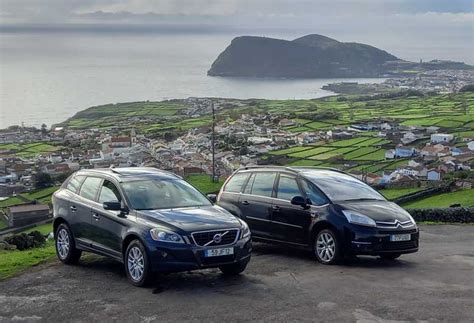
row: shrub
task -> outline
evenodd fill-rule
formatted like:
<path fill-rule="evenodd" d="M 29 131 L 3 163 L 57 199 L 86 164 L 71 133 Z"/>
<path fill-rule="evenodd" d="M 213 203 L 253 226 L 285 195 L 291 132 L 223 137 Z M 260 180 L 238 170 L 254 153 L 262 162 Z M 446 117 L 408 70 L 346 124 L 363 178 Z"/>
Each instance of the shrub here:
<path fill-rule="evenodd" d="M 451 208 L 445 208 L 423 209 L 409 209 L 407 210 L 413 217 L 416 221 L 448 222 L 449 223 L 474 223 L 474 208 L 453 207 Z"/>
<path fill-rule="evenodd" d="M 25 233 L 18 234 L 11 236 L 5 238 L 5 242 L 11 245 L 15 245 L 18 250 L 24 250 L 44 246 L 46 240 L 44 236 L 38 231 L 33 231 L 27 234 Z"/>

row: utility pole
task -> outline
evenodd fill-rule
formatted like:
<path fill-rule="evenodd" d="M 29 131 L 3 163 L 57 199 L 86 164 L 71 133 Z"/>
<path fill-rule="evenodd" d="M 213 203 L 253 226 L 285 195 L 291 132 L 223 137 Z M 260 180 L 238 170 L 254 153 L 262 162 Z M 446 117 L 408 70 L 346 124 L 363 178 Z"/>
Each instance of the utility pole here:
<path fill-rule="evenodd" d="M 212 148 L 212 182 L 217 182 L 216 179 L 215 159 L 215 113 L 214 104 L 211 100 L 212 118 L 212 137 L 211 142 Z"/>

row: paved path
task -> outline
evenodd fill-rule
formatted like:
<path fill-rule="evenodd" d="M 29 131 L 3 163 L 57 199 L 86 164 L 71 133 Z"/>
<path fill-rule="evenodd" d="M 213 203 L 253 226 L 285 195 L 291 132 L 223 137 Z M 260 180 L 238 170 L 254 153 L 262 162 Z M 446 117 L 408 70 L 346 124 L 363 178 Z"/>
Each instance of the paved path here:
<path fill-rule="evenodd" d="M 77 266 L 65 266 L 57 263 L 41 266 L 27 273 L 0 283 L 0 321 L 27 319 L 51 322 L 76 321 L 132 321 L 136 322 L 167 321 L 241 321 L 254 320 L 277 321 L 344 321 L 373 322 L 396 321 L 421 321 L 474 322 L 474 226 L 422 226 L 420 253 L 405 256 L 394 262 L 365 257 L 343 266 L 323 266 L 310 259 L 307 252 L 261 244 L 256 244 L 254 256 L 245 274 L 239 277 L 227 278 L 222 276 L 217 269 L 164 276 L 153 288 L 135 288 L 128 284 L 121 265 L 99 257 L 90 257 Z"/>

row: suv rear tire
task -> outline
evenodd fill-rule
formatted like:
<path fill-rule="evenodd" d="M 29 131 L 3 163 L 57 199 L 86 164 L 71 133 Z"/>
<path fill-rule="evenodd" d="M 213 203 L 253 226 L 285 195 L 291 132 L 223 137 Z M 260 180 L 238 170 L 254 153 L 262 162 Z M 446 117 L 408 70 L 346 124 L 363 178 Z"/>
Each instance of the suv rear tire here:
<path fill-rule="evenodd" d="M 314 238 L 313 250 L 314 254 L 319 262 L 326 265 L 331 265 L 339 263 L 342 257 L 339 242 L 337 236 L 332 229 L 324 229 L 318 232 L 317 232 Z"/>
<path fill-rule="evenodd" d="M 234 276 L 238 275 L 244 271 L 245 270 L 248 263 L 248 261 L 244 261 L 246 262 L 239 262 L 232 264 L 220 266 L 219 268 L 224 275 L 230 276 Z"/>
<path fill-rule="evenodd" d="M 146 250 L 142 243 L 138 239 L 134 239 L 136 240 L 131 241 L 127 247 L 124 257 L 125 270 L 128 278 L 131 283 L 135 286 L 142 287 L 146 286 L 150 282 L 151 272 L 148 258 Z"/>
<path fill-rule="evenodd" d="M 72 233 L 67 224 L 61 223 L 58 227 L 55 234 L 55 241 L 56 253 L 59 260 L 64 263 L 69 265 L 72 264 L 77 264 L 81 256 L 82 251 L 77 249 L 75 245 L 75 241 Z"/>

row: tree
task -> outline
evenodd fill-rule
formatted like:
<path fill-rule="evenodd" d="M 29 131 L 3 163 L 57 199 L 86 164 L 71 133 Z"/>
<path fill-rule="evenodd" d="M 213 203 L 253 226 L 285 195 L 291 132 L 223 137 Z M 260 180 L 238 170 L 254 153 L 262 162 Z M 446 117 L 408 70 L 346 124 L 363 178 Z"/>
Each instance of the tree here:
<path fill-rule="evenodd" d="M 42 134 L 46 134 L 47 132 L 47 126 L 44 122 L 41 126 L 41 132 Z"/>
<path fill-rule="evenodd" d="M 50 186 L 53 184 L 51 176 L 47 173 L 42 172 L 38 172 L 34 177 L 34 185 L 36 189 L 39 189 L 44 188 Z"/>

